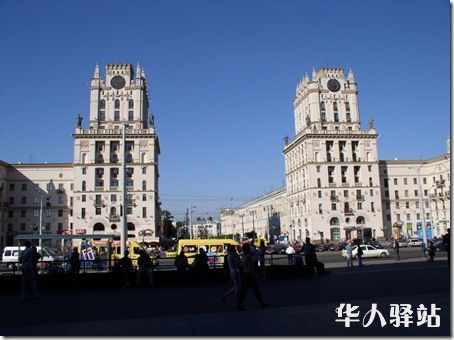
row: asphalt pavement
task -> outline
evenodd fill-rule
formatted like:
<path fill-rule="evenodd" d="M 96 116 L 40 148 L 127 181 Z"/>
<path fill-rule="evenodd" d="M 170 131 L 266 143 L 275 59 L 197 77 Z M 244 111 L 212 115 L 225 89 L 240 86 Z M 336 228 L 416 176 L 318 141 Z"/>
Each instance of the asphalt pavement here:
<path fill-rule="evenodd" d="M 211 336 L 354 336 L 395 336 L 399 335 L 414 336 L 451 335 L 450 322 L 450 273 L 446 261 L 437 258 L 433 264 L 423 260 L 380 263 L 366 262 L 366 266 L 353 268 L 333 267 L 330 274 L 316 277 L 305 277 L 269 281 L 261 284 L 262 292 L 270 307 L 262 310 L 250 291 L 245 302 L 246 311 L 235 311 L 233 297 L 224 304 L 220 298 L 229 287 L 228 281 L 224 284 L 202 284 L 195 286 L 178 286 L 154 288 L 65 290 L 43 292 L 43 300 L 21 301 L 17 294 L 0 294 L 0 302 L 2 313 L 0 320 L 0 334 L 7 336 Z M 362 318 L 375 302 L 386 319 L 387 325 L 382 328 L 378 319 L 369 327 L 363 327 L 362 322 L 355 322 L 349 327 L 337 321 L 336 309 L 341 303 L 357 305 Z M 415 322 L 406 327 L 391 325 L 390 304 L 406 304 L 411 304 L 414 311 Z M 428 307 L 433 304 L 442 309 L 437 312 L 440 317 L 440 327 L 416 326 L 416 308 L 422 304 Z"/>

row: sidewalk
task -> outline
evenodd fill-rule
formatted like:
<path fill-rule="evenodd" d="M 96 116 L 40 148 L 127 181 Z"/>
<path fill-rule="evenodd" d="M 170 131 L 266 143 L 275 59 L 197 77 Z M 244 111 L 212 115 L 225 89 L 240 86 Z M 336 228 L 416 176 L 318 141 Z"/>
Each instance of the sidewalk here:
<path fill-rule="evenodd" d="M 118 336 L 284 336 L 354 336 L 445 336 L 449 334 L 449 322 L 443 322 L 440 328 L 414 327 L 406 328 L 402 326 L 397 328 L 389 324 L 381 329 L 378 320 L 368 328 L 364 328 L 361 323 L 353 323 L 350 328 L 346 328 L 343 323 L 335 322 L 336 317 L 335 308 L 339 306 L 338 302 L 312 305 L 262 309 L 253 309 L 242 312 L 235 311 L 231 312 L 188 315 L 164 316 L 160 317 L 94 321 L 63 323 L 23 327 L 11 329 L 3 329 L 1 334 L 28 336 L 43 334 L 47 336 L 104 336 L 108 334 Z M 360 306 L 361 310 L 368 311 L 371 303 L 378 303 L 382 311 L 391 303 L 409 303 L 415 306 L 421 303 L 428 305 L 434 303 L 443 309 L 439 314 L 442 320 L 449 320 L 449 294 L 432 294 L 378 299 L 354 300 L 348 302 Z"/>

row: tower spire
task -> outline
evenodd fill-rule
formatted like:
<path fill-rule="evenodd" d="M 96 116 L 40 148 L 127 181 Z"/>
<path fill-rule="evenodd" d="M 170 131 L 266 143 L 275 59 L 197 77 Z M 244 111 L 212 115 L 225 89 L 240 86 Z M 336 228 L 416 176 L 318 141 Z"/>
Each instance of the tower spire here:
<path fill-rule="evenodd" d="M 137 63 L 136 70 L 136 77 L 139 78 L 143 75 L 141 75 L 141 70 L 140 65 L 141 64 Z"/>
<path fill-rule="evenodd" d="M 95 67 L 95 69 L 94 73 L 93 78 L 99 79 L 100 76 L 99 71 L 99 64 L 97 63 Z"/>
<path fill-rule="evenodd" d="M 354 76 L 352 71 L 350 67 L 347 79 L 348 80 L 352 82 L 355 82 Z"/>
<path fill-rule="evenodd" d="M 313 67 L 312 72 L 312 80 L 316 80 L 317 79 L 317 75 L 316 72 L 315 67 Z"/>

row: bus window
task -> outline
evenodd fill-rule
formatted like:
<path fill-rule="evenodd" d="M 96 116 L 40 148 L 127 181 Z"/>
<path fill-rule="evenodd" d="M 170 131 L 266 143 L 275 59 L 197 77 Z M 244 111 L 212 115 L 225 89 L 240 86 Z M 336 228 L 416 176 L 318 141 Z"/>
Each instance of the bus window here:
<path fill-rule="evenodd" d="M 134 247 L 133 249 L 133 253 L 136 254 L 140 254 L 140 252 L 141 248 L 137 247 Z"/>
<path fill-rule="evenodd" d="M 185 253 L 189 252 L 192 253 L 196 253 L 198 251 L 198 247 L 194 245 L 184 245 L 183 244 L 182 249 Z"/>

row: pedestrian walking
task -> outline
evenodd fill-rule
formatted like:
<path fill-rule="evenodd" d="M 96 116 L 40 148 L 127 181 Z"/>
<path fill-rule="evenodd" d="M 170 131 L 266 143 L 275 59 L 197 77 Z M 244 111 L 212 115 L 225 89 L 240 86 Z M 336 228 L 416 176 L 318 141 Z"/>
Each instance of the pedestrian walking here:
<path fill-rule="evenodd" d="M 38 294 L 35 277 L 34 270 L 33 256 L 33 252 L 31 248 L 31 242 L 27 240 L 25 242 L 25 249 L 21 252 L 20 256 L 21 270 L 22 274 L 21 287 L 22 291 L 21 293 L 22 299 L 41 298 L 41 295 Z"/>
<path fill-rule="evenodd" d="M 291 265 L 293 264 L 293 259 L 295 252 L 295 250 L 289 242 L 287 249 L 286 248 L 286 252 L 288 259 L 288 264 Z"/>
<path fill-rule="evenodd" d="M 259 252 L 259 264 L 258 262 L 259 268 L 259 274 L 260 281 L 265 282 L 266 280 L 265 262 L 266 246 L 264 240 L 260 240 L 260 244 L 258 249 L 257 249 Z"/>
<path fill-rule="evenodd" d="M 236 250 L 235 246 L 231 245 L 228 245 L 227 252 L 227 266 L 229 270 L 230 280 L 233 286 L 222 296 L 221 301 L 225 302 L 228 296 L 234 293 L 236 298 L 236 307 L 241 310 L 241 300 L 240 302 L 241 294 L 241 272 L 240 274 L 241 259 L 239 255 Z"/>
<path fill-rule="evenodd" d="M 358 239 L 357 242 L 357 252 L 358 266 L 362 266 L 362 262 L 363 250 L 361 247 L 361 243 Z"/>
<path fill-rule="evenodd" d="M 137 278 L 137 285 L 141 287 L 142 281 L 142 277 L 145 273 L 147 275 L 148 281 L 150 287 L 153 286 L 154 281 L 153 274 L 152 262 L 150 257 L 147 252 L 143 249 L 142 248 L 139 252 L 139 257 L 137 261 L 138 265 Z"/>
<path fill-rule="evenodd" d="M 133 266 L 132 261 L 129 256 L 129 252 L 126 250 L 123 257 L 119 260 L 119 265 L 122 275 L 122 287 L 125 288 L 130 286 L 131 284 L 129 278 L 130 274 L 133 269 Z"/>
<path fill-rule="evenodd" d="M 435 252 L 435 248 L 432 241 L 429 241 L 428 244 L 428 262 L 434 262 Z"/>
<path fill-rule="evenodd" d="M 347 261 L 346 259 L 347 268 L 353 267 L 354 265 L 353 266 L 352 249 L 352 240 L 349 240 L 347 245 L 346 247 L 346 251 Z"/>
<path fill-rule="evenodd" d="M 445 235 L 444 234 L 442 239 L 447 251 L 448 262 L 448 266 L 450 266 L 450 228 L 448 228 L 447 231 L 447 232 Z"/>
<path fill-rule="evenodd" d="M 195 255 L 193 264 L 192 265 L 195 271 L 203 275 L 207 273 L 209 269 L 208 262 L 208 257 L 205 250 L 201 247 L 198 254 Z"/>
<path fill-rule="evenodd" d="M 238 310 L 245 310 L 243 303 L 245 299 L 247 291 L 251 288 L 257 300 L 261 305 L 262 308 L 265 308 L 269 306 L 269 304 L 265 303 L 262 296 L 258 283 L 258 272 L 256 267 L 254 266 L 251 254 L 251 248 L 249 244 L 245 243 L 242 247 L 243 251 L 243 255 L 241 261 L 242 266 L 243 270 L 242 281 L 242 286 L 240 298 L 237 307 Z"/>
<path fill-rule="evenodd" d="M 310 241 L 310 237 L 306 237 L 304 245 L 303 243 L 302 252 L 304 253 L 305 261 L 306 265 L 307 265 L 310 272 L 314 272 L 315 269 L 317 265 L 317 259 L 315 247 Z"/>
<path fill-rule="evenodd" d="M 68 272 L 70 276 L 70 281 L 71 281 L 74 288 L 77 288 L 78 284 L 78 277 L 80 270 L 81 265 L 80 260 L 80 254 L 78 253 L 78 249 L 77 247 L 73 247 L 73 249 L 71 253 L 68 258 L 67 265 Z"/>
<path fill-rule="evenodd" d="M 32 251 L 33 263 L 34 274 L 36 285 L 37 287 L 38 285 L 38 263 L 42 256 L 37 250 L 37 249 L 36 245 L 31 247 Z"/>
<path fill-rule="evenodd" d="M 400 259 L 400 247 L 399 242 L 396 238 L 393 243 L 393 247 L 395 251 L 396 256 L 396 260 L 399 261 Z"/>
<path fill-rule="evenodd" d="M 426 244 L 424 243 L 424 239 L 421 244 L 421 248 L 423 253 L 423 258 L 425 259 L 427 258 L 426 253 Z"/>

